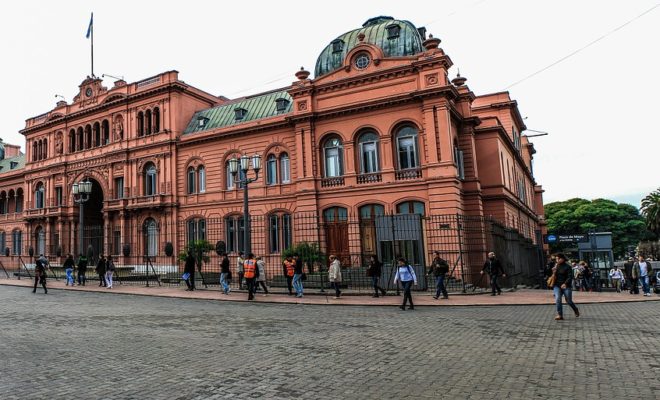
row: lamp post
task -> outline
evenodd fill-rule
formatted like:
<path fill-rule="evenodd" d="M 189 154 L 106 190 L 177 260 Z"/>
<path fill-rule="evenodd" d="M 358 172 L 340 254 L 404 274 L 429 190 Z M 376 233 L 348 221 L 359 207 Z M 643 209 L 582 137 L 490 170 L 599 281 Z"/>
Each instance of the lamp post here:
<path fill-rule="evenodd" d="M 84 245 L 83 241 L 84 225 L 84 203 L 89 200 L 92 188 L 92 183 L 87 179 L 73 184 L 72 187 L 74 198 L 75 203 L 79 204 L 80 213 L 79 220 L 80 227 L 79 238 L 79 254 L 84 254 Z"/>
<path fill-rule="evenodd" d="M 229 170 L 233 177 L 235 184 L 241 184 L 243 189 L 244 223 L 244 247 L 243 251 L 246 257 L 251 251 L 250 220 L 249 216 L 248 195 L 248 185 L 258 179 L 259 172 L 261 168 L 261 155 L 256 154 L 251 157 L 245 154 L 239 158 L 234 157 L 229 160 Z M 248 172 L 250 168 L 250 158 L 251 160 L 252 168 L 255 172 L 255 178 L 248 178 Z M 244 178 L 239 180 L 235 179 L 239 170 L 239 166 Z"/>

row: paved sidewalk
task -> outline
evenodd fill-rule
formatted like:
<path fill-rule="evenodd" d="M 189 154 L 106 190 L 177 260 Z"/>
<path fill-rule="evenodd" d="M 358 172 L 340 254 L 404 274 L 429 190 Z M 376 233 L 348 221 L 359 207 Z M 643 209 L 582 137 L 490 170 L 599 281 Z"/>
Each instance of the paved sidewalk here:
<path fill-rule="evenodd" d="M 55 294 L 60 290 L 73 291 L 100 292 L 111 294 L 118 294 L 221 301 L 247 302 L 247 293 L 243 291 L 233 291 L 228 295 L 223 295 L 219 289 L 198 289 L 193 292 L 186 291 L 183 287 L 160 286 L 116 285 L 111 289 L 98 287 L 96 283 L 86 286 L 67 287 L 63 281 L 48 280 L 48 288 L 55 291 L 49 294 Z M 434 300 L 430 292 L 413 292 L 414 306 L 490 306 L 513 305 L 549 305 L 554 304 L 554 299 L 551 291 L 545 290 L 524 289 L 505 293 L 498 296 L 492 296 L 488 294 L 453 294 L 447 299 Z M 371 306 L 398 305 L 402 300 L 402 296 L 396 296 L 394 291 L 390 291 L 386 297 L 373 298 L 368 295 L 347 295 L 335 300 L 333 291 L 328 291 L 326 296 L 315 290 L 311 290 L 301 299 L 283 294 L 270 294 L 264 297 L 261 291 L 257 294 L 253 303 L 279 303 L 325 305 L 358 305 Z M 659 301 L 660 296 L 654 294 L 650 297 L 645 297 L 641 295 L 631 295 L 626 292 L 621 293 L 607 292 L 573 292 L 573 299 L 578 304 Z M 33 281 L 27 279 L 17 280 L 8 280 L 0 279 L 0 285 L 27 287 L 32 287 Z M 39 287 L 36 294 L 43 295 L 43 289 Z"/>

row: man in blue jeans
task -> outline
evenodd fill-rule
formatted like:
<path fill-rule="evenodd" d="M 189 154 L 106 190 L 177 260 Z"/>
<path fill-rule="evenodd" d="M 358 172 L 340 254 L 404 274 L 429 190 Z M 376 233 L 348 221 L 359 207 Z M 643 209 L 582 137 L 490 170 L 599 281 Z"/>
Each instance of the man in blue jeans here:
<path fill-rule="evenodd" d="M 652 273 L 652 267 L 650 263 L 646 261 L 644 257 L 640 255 L 638 258 L 638 260 L 633 267 L 635 269 L 639 268 L 639 279 L 642 285 L 644 296 L 651 296 L 649 280 Z"/>
<path fill-rule="evenodd" d="M 296 293 L 296 297 L 301 298 L 303 297 L 303 286 L 302 281 L 303 267 L 303 263 L 298 254 L 294 254 L 294 261 L 295 263 L 293 280 L 292 285 Z"/>
<path fill-rule="evenodd" d="M 436 282 L 436 292 L 433 298 L 437 300 L 440 296 L 441 292 L 444 299 L 448 299 L 448 294 L 445 285 L 445 279 L 446 275 L 449 271 L 449 265 L 447 261 L 441 258 L 439 252 L 435 250 L 434 254 L 434 258 L 428 275 L 432 274 L 435 278 Z"/>
<path fill-rule="evenodd" d="M 579 310 L 572 300 L 572 288 L 571 284 L 573 279 L 573 274 L 571 266 L 566 263 L 566 256 L 559 252 L 556 256 L 556 265 L 553 269 L 553 273 L 555 276 L 555 281 L 553 286 L 553 290 L 556 302 L 556 313 L 555 320 L 563 320 L 563 314 L 562 295 L 566 300 L 567 304 L 571 307 L 574 312 L 576 317 L 580 316 Z"/>

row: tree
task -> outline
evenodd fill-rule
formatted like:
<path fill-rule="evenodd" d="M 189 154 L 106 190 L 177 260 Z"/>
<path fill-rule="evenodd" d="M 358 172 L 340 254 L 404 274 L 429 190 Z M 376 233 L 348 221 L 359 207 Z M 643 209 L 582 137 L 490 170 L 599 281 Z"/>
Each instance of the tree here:
<path fill-rule="evenodd" d="M 657 235 L 660 235 L 660 187 L 658 189 L 648 195 L 642 200 L 641 205 L 641 212 L 645 219 L 647 229 Z"/>
<path fill-rule="evenodd" d="M 195 240 L 187 243 L 185 251 L 180 252 L 178 257 L 180 261 L 185 261 L 187 254 L 188 250 L 191 250 L 196 263 L 197 268 L 201 273 L 201 268 L 203 263 L 208 263 L 210 259 L 207 253 L 214 248 L 208 241 L 204 240 Z"/>
<path fill-rule="evenodd" d="M 612 232 L 613 250 L 615 257 L 625 257 L 628 246 L 636 247 L 640 240 L 648 239 L 653 235 L 646 230 L 646 225 L 644 219 L 640 214 L 637 208 L 628 204 L 619 204 L 611 200 L 603 199 L 588 200 L 579 198 L 575 198 L 566 201 L 550 203 L 545 206 L 548 231 L 554 234 L 576 234 L 594 232 Z M 551 244 L 551 251 L 561 251 L 575 245 L 563 243 Z"/>

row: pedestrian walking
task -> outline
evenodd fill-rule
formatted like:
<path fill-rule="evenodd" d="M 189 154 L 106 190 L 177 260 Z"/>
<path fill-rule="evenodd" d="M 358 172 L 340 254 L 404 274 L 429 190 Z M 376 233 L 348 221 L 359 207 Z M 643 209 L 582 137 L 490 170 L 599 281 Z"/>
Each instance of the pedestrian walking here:
<path fill-rule="evenodd" d="M 68 285 L 74 286 L 74 273 L 75 263 L 72 254 L 69 253 L 66 258 L 63 265 L 66 275 L 66 286 L 70 286 Z"/>
<path fill-rule="evenodd" d="M 555 320 L 563 320 L 563 314 L 562 295 L 566 300 L 567 304 L 573 309 L 576 317 L 580 316 L 579 310 L 572 300 L 572 286 L 571 286 L 573 275 L 571 266 L 566 263 L 566 256 L 559 252 L 556 256 L 557 262 L 553 272 L 555 276 L 555 281 L 553 287 L 553 292 L 555 297 L 556 307 L 556 313 Z"/>
<path fill-rule="evenodd" d="M 399 308 L 402 310 L 406 310 L 406 303 L 409 302 L 408 310 L 413 310 L 414 306 L 412 297 L 411 292 L 412 284 L 417 285 L 417 278 L 413 268 L 411 267 L 403 257 L 399 257 L 397 261 L 398 267 L 393 282 L 395 285 L 400 281 L 404 290 L 403 301 L 402 305 Z"/>
<path fill-rule="evenodd" d="M 292 283 L 295 271 L 295 263 L 291 255 L 288 255 L 282 263 L 283 267 L 283 274 L 285 275 L 287 284 L 288 292 L 289 296 L 293 295 L 293 290 Z"/>
<path fill-rule="evenodd" d="M 432 262 L 431 267 L 429 271 L 429 275 L 433 275 L 435 279 L 436 287 L 436 292 L 433 298 L 437 300 L 442 293 L 442 299 L 448 299 L 448 293 L 445 286 L 445 281 L 446 275 L 449 271 L 449 265 L 447 261 L 440 257 L 439 251 L 434 251 L 434 258 Z"/>
<path fill-rule="evenodd" d="M 581 278 L 580 285 L 581 291 L 589 291 L 589 292 L 593 291 L 592 280 L 592 272 L 590 266 L 583 260 L 579 262 L 579 268 L 581 272 L 580 276 Z"/>
<path fill-rule="evenodd" d="M 630 294 L 633 294 L 632 279 L 632 271 L 634 263 L 634 261 L 633 257 L 629 257 L 627 262 L 624 263 L 624 285 L 625 289 L 629 291 Z"/>
<path fill-rule="evenodd" d="M 367 277 L 371 278 L 374 291 L 374 295 L 371 296 L 377 298 L 379 297 L 379 290 L 384 297 L 386 294 L 386 290 L 378 285 L 382 274 L 382 270 L 383 264 L 378 259 L 376 255 L 370 255 L 368 266 L 366 272 Z"/>
<path fill-rule="evenodd" d="M 183 277 L 187 287 L 186 291 L 195 291 L 195 258 L 193 254 L 192 250 L 189 249 L 185 258 L 184 271 Z"/>
<path fill-rule="evenodd" d="M 543 288 L 544 287 L 551 290 L 553 289 L 551 287 L 547 287 L 547 279 L 551 276 L 553 272 L 552 272 L 556 262 L 555 256 L 553 255 L 552 254 L 550 258 L 544 269 Z"/>
<path fill-rule="evenodd" d="M 637 262 L 635 263 L 633 268 L 639 270 L 639 280 L 642 286 L 644 296 L 651 296 L 650 289 L 650 277 L 652 274 L 652 267 L 650 263 L 645 260 L 644 256 L 640 255 Z M 638 294 L 638 288 L 637 291 Z"/>
<path fill-rule="evenodd" d="M 331 262 L 328 271 L 328 278 L 331 286 L 335 291 L 335 295 L 334 299 L 339 299 L 341 295 L 340 285 L 342 281 L 341 268 L 341 262 L 337 259 L 335 255 L 330 255 L 329 258 Z"/>
<path fill-rule="evenodd" d="M 294 273 L 293 277 L 292 282 L 293 287 L 296 293 L 297 298 L 303 298 L 303 284 L 302 282 L 304 274 L 304 269 L 302 260 L 297 253 L 293 255 L 294 267 Z"/>
<path fill-rule="evenodd" d="M 506 278 L 506 274 L 500 262 L 496 257 L 495 252 L 489 252 L 488 257 L 481 272 L 483 276 L 484 272 L 488 274 L 490 278 L 490 283 L 492 291 L 492 296 L 499 295 L 503 292 L 502 291 L 498 284 L 498 278 L 501 276 Z"/>
<path fill-rule="evenodd" d="M 224 295 L 228 295 L 231 290 L 229 285 L 230 273 L 231 275 L 230 266 L 230 262 L 228 257 L 226 253 L 222 253 L 222 258 L 220 262 L 220 283 L 222 287 Z"/>
<path fill-rule="evenodd" d="M 239 288 L 241 291 L 243 288 L 244 268 L 244 253 L 240 252 L 238 257 L 237 260 L 237 269 Z"/>
<path fill-rule="evenodd" d="M 623 278 L 623 273 L 619 266 L 614 266 L 609 272 L 609 276 L 612 281 L 613 286 L 616 288 L 616 293 L 621 293 L 621 285 Z"/>
<path fill-rule="evenodd" d="M 244 277 L 245 277 L 248 294 L 248 300 L 254 300 L 255 283 L 255 279 L 258 277 L 259 273 L 254 256 L 255 255 L 250 252 L 244 260 Z"/>
<path fill-rule="evenodd" d="M 77 263 L 78 272 L 77 275 L 78 283 L 79 287 L 80 285 L 85 286 L 86 276 L 87 267 L 88 265 L 88 261 L 86 256 L 82 254 L 79 254 L 78 262 Z"/>
<path fill-rule="evenodd" d="M 640 266 L 638 262 L 634 262 L 631 268 L 631 283 L 630 281 L 631 289 L 630 294 L 635 294 L 635 295 L 639 294 L 640 269 Z"/>
<path fill-rule="evenodd" d="M 47 274 L 46 272 L 48 268 L 48 262 L 44 255 L 40 254 L 39 258 L 36 259 L 35 264 L 35 280 L 34 284 L 33 293 L 35 293 L 38 285 L 40 283 L 44 290 L 45 295 L 48 292 L 47 287 Z"/>
<path fill-rule="evenodd" d="M 116 268 L 113 260 L 111 255 L 108 255 L 106 261 L 106 277 L 105 275 L 107 287 L 108 289 L 112 289 L 113 285 L 113 276 L 115 272 Z"/>
<path fill-rule="evenodd" d="M 255 295 L 257 289 L 259 285 L 263 288 L 264 292 L 263 296 L 267 296 L 269 292 L 266 283 L 266 269 L 265 262 L 261 256 L 256 258 L 258 273 L 255 286 Z"/>
<path fill-rule="evenodd" d="M 97 262 L 95 270 L 99 278 L 99 287 L 106 287 L 105 274 L 106 276 L 106 262 L 105 255 L 101 254 L 98 261 Z"/>

